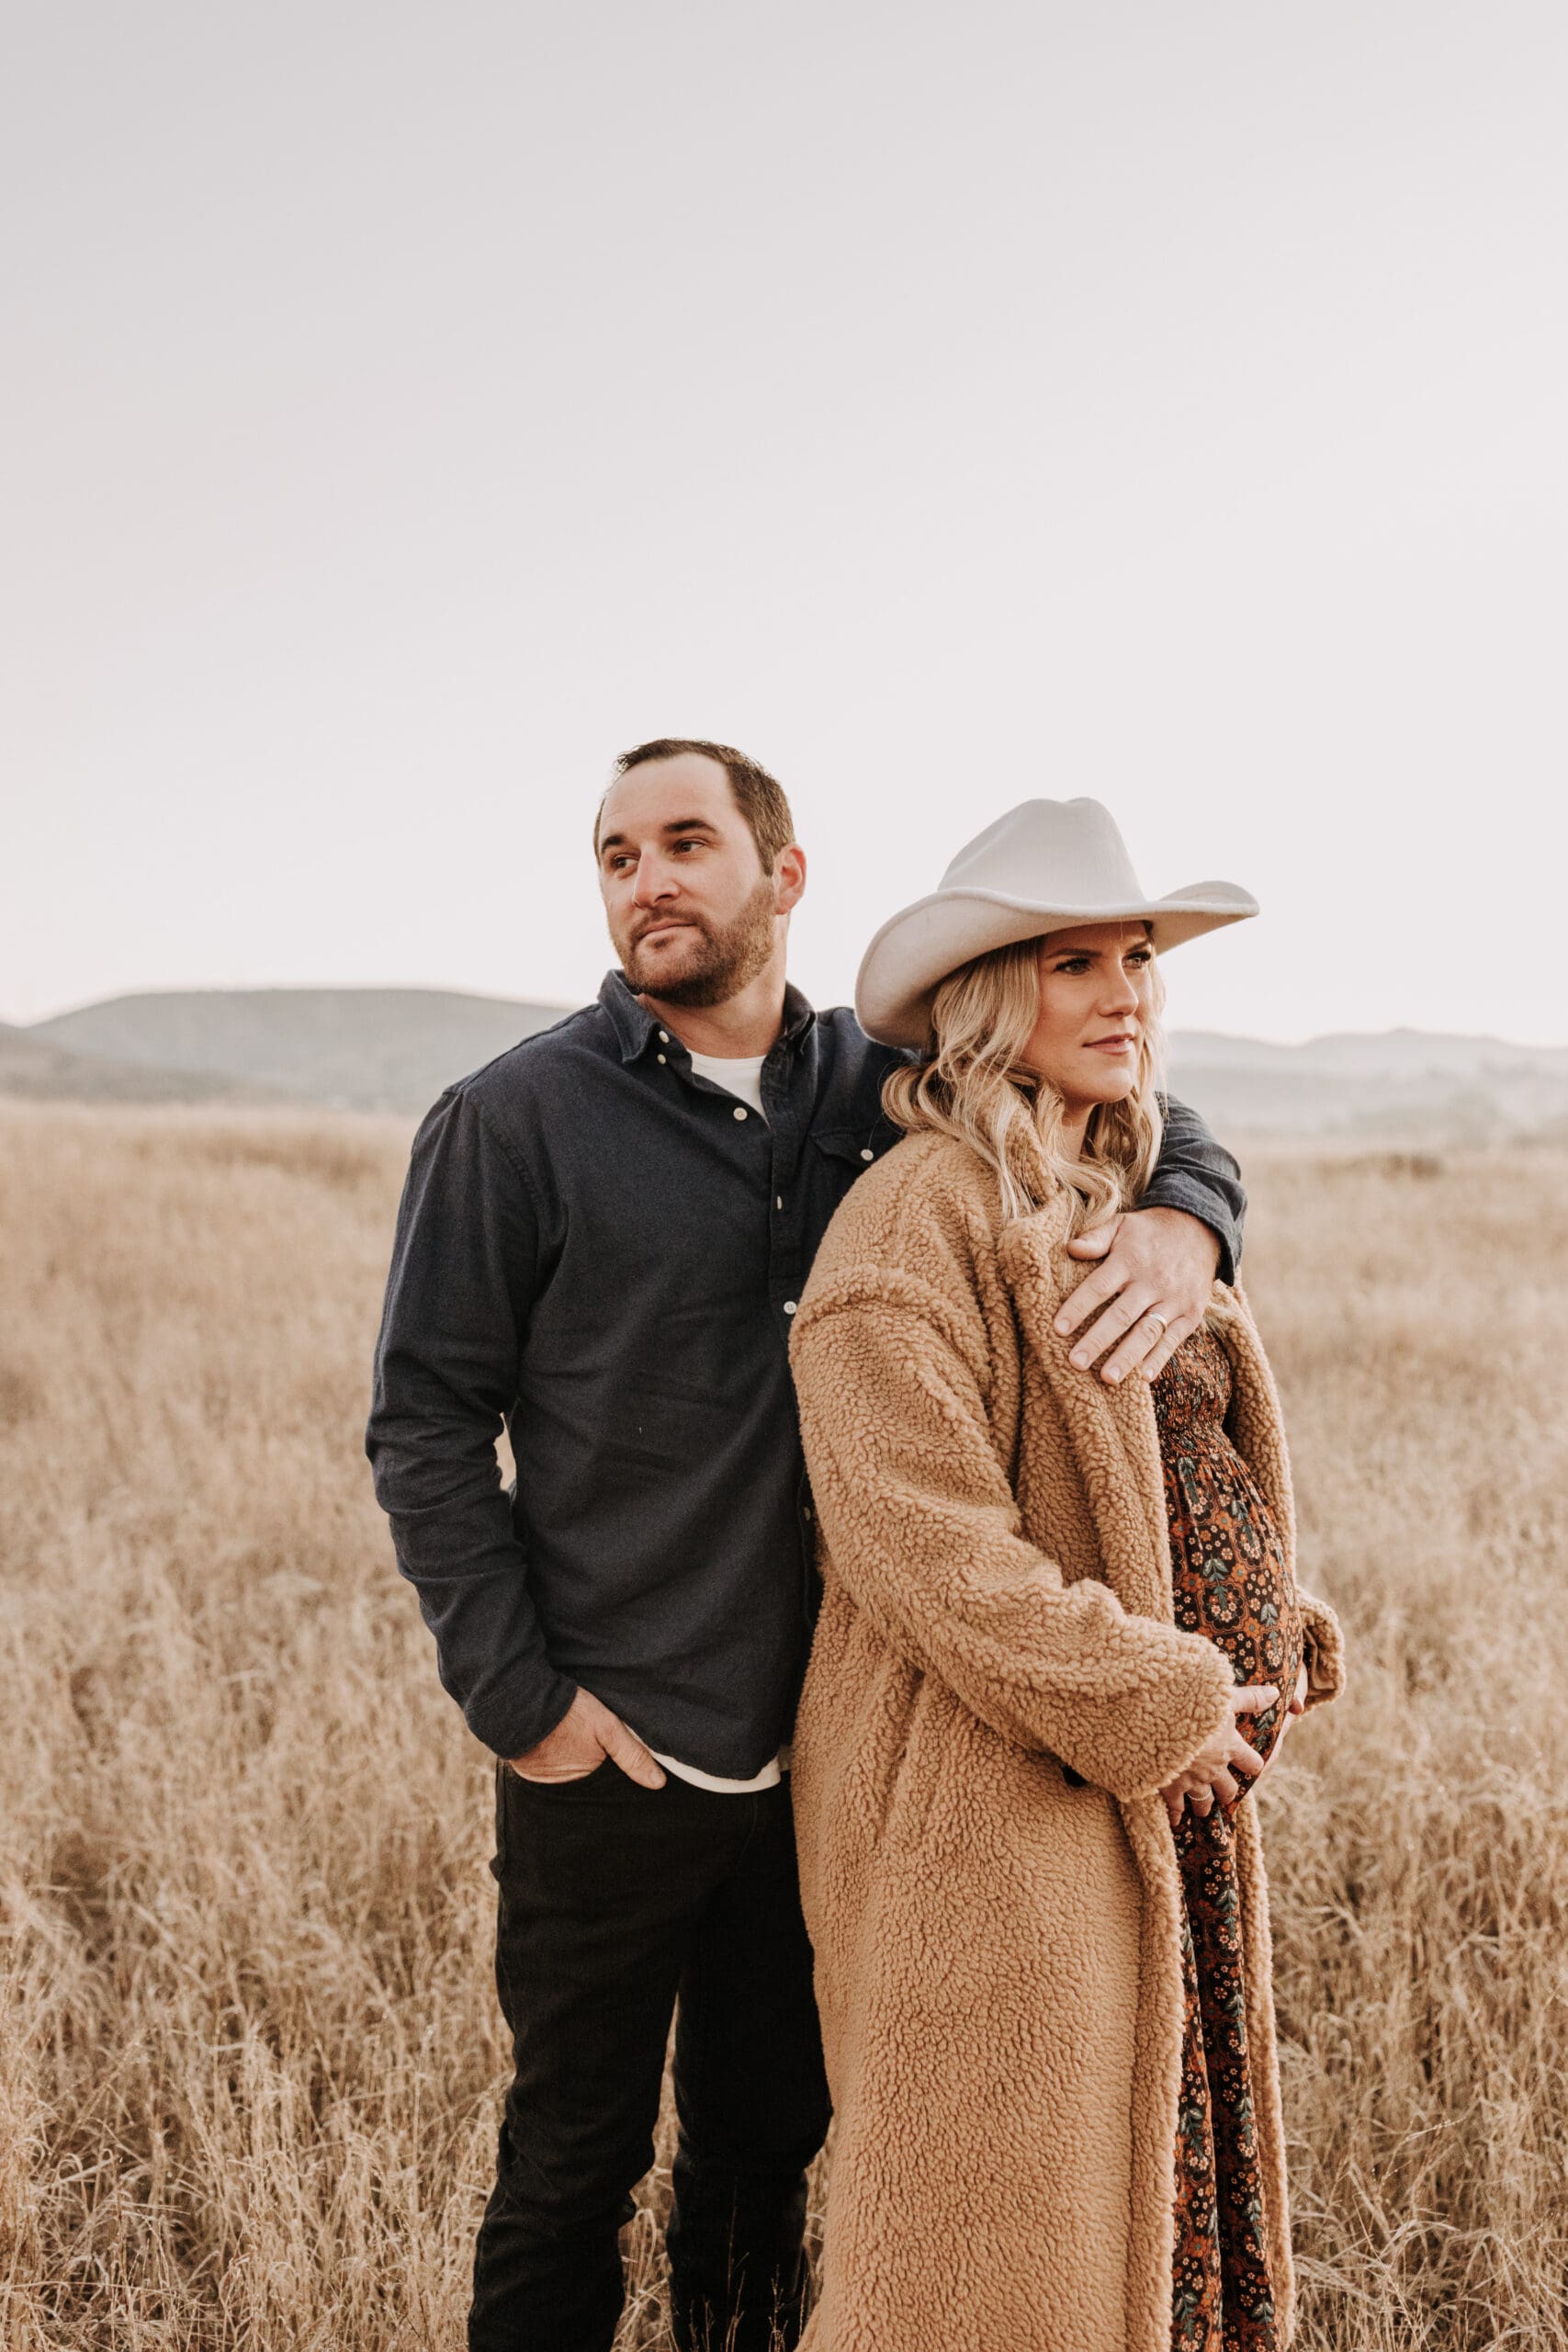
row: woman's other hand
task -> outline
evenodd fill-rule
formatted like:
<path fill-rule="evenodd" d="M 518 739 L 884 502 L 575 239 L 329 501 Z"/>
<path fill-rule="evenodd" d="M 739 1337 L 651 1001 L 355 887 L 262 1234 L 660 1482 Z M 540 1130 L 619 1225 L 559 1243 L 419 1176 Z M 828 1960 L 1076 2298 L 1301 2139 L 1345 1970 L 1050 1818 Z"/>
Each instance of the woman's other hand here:
<path fill-rule="evenodd" d="M 1261 1770 L 1254 1779 L 1253 1786 L 1272 1769 L 1278 1758 L 1292 1720 L 1304 1713 L 1308 1686 L 1307 1668 L 1304 1660 L 1299 1668 L 1294 1691 L 1280 1719 L 1277 1733 L 1271 1751 L 1264 1762 Z"/>
<path fill-rule="evenodd" d="M 1276 1702 L 1280 1694 L 1277 1685 L 1235 1687 L 1229 1694 L 1230 1721 L 1218 1728 L 1184 1770 L 1161 1790 L 1173 1828 L 1179 1824 L 1187 1802 L 1201 1818 L 1212 1813 L 1214 1803 L 1234 1804 L 1264 1770 L 1264 1761 L 1235 1728 L 1237 1716 L 1260 1714 Z M 1234 1777 L 1237 1769 L 1247 1776 L 1244 1783 Z"/>
<path fill-rule="evenodd" d="M 1290 1717 L 1298 1717 L 1305 1712 L 1309 1682 L 1307 1665 L 1303 1658 L 1299 1668 L 1295 1689 L 1287 1711 Z"/>

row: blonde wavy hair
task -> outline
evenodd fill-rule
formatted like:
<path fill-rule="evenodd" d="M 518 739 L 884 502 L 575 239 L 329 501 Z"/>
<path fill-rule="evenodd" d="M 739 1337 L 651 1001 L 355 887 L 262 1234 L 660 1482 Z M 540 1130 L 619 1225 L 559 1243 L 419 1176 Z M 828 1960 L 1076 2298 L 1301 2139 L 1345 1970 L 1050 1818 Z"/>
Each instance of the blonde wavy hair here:
<path fill-rule="evenodd" d="M 1041 938 L 1032 938 L 986 954 L 959 967 L 938 986 L 932 1004 L 933 1046 L 922 1060 L 897 1069 L 885 1082 L 882 1098 L 888 1119 L 908 1133 L 943 1133 L 970 1146 L 998 1174 L 1006 1222 L 1032 1213 L 1060 1187 L 1076 1196 L 1069 1230 L 1074 1234 L 1097 1227 L 1140 1198 L 1159 1155 L 1163 1125 L 1158 1098 L 1164 1084 L 1163 982 L 1156 959 L 1151 966 L 1150 1011 L 1144 1021 L 1134 1085 L 1123 1100 L 1097 1105 L 1089 1116 L 1081 1158 L 1073 1158 L 1060 1140 L 1066 1105 L 1058 1090 L 1020 1060 L 1039 1017 Z"/>

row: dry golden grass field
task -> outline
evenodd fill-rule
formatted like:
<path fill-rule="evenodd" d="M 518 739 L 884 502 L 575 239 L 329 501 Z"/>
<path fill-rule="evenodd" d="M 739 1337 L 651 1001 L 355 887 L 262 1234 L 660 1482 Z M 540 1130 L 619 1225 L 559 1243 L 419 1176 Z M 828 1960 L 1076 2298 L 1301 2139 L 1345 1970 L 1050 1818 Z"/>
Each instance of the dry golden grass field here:
<path fill-rule="evenodd" d="M 504 2060 L 491 1984 L 488 1765 L 442 1694 L 412 1596 L 397 1577 L 360 1452 L 368 1359 L 406 1136 L 368 1122 L 0 1107 L 0 1577 L 6 1662 L 0 1826 L 0 2343 L 6 2351 L 397 2352 L 456 2347 Z M 1280 1374 L 1297 1460 L 1304 1575 L 1341 1607 L 1352 1643 L 1353 1692 L 1298 1732 L 1268 1808 L 1305 2346 L 1568 2347 L 1568 1165 L 1561 1157 L 1289 1159 L 1254 1154 L 1249 1285 Z M 655 2172 L 635 2227 L 625 2352 L 662 2346 Z"/>

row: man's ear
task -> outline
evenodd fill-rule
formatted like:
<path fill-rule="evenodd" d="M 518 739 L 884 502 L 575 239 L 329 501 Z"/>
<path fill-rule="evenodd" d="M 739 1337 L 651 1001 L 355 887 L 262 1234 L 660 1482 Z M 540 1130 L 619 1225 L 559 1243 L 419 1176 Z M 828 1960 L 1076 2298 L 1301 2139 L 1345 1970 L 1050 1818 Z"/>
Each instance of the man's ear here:
<path fill-rule="evenodd" d="M 776 912 L 783 914 L 791 911 L 803 896 L 807 879 L 807 864 L 805 853 L 797 844 L 790 844 L 779 854 L 774 871 Z"/>

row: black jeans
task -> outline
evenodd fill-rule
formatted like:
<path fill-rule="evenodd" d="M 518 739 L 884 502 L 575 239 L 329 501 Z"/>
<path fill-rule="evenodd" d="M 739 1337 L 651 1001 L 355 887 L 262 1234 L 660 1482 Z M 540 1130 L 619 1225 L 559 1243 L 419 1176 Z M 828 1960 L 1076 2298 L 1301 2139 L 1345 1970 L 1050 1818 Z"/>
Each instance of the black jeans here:
<path fill-rule="evenodd" d="M 498 1985 L 516 2061 L 501 2133 L 497 2181 L 477 2241 L 469 2352 L 609 2352 L 624 2299 L 617 2232 L 634 2211 L 630 2191 L 650 2165 L 670 2020 L 678 2002 L 674 2075 L 679 2129 L 668 2244 L 676 2341 L 686 2352 L 762 2352 L 795 2343 L 803 2322 L 805 2171 L 825 2137 L 829 2109 L 796 1874 L 788 1784 L 747 1797 L 703 1792 L 671 1776 L 660 1791 L 642 1790 L 609 1761 L 582 1781 L 527 1783 L 502 1765 L 497 1781 Z"/>

